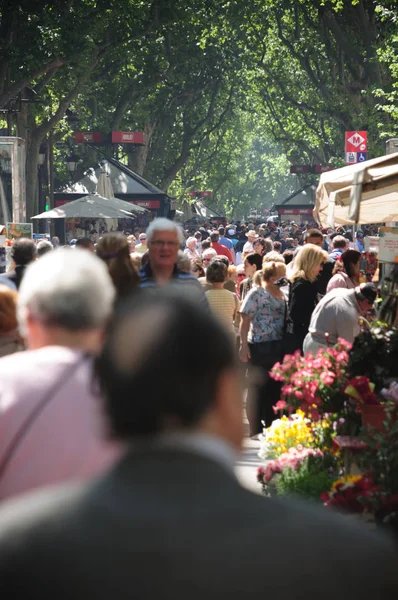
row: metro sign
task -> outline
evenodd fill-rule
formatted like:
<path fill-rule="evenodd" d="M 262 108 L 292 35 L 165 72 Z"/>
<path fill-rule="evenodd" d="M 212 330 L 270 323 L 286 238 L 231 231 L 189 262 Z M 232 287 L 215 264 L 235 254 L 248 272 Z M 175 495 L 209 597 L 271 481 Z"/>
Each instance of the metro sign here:
<path fill-rule="evenodd" d="M 355 131 L 353 132 L 346 132 L 345 137 L 345 153 L 358 152 L 367 152 L 367 131 Z"/>

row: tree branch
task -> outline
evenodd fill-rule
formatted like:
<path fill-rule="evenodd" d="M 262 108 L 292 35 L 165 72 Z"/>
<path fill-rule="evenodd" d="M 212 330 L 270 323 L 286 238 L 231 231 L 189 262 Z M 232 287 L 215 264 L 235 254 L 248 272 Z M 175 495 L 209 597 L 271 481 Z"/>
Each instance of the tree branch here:
<path fill-rule="evenodd" d="M 58 59 L 54 61 L 43 66 L 39 69 L 28 74 L 20 81 L 12 84 L 8 87 L 7 91 L 3 92 L 0 96 L 0 106 L 4 106 L 17 94 L 25 87 L 29 85 L 31 81 L 46 74 L 47 72 L 60 67 L 64 65 L 66 61 L 63 59 Z"/>

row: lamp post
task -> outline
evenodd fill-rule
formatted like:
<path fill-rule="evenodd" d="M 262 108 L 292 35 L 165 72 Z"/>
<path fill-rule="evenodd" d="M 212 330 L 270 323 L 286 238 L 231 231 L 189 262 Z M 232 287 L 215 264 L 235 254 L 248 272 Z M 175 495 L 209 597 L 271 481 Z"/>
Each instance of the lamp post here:
<path fill-rule="evenodd" d="M 74 176 L 74 175 L 77 169 L 77 165 L 79 158 L 75 154 L 71 154 L 66 158 L 66 162 L 68 167 L 68 170 L 71 176 L 73 182 Z"/>
<path fill-rule="evenodd" d="M 46 153 L 46 147 L 43 143 L 40 147 L 38 157 L 38 212 L 41 213 L 46 209 L 45 205 L 46 205 L 45 199 L 43 199 L 43 182 L 44 178 L 43 175 L 43 171 L 45 167 Z M 45 223 L 43 220 L 39 220 L 39 233 L 45 233 Z"/>

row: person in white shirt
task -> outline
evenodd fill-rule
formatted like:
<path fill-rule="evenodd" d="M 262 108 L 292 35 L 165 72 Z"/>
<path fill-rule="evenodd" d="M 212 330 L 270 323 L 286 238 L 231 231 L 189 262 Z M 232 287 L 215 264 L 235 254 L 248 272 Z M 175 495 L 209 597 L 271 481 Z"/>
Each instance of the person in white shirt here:
<path fill-rule="evenodd" d="M 351 343 L 360 332 L 359 317 L 364 315 L 372 308 L 377 296 L 377 288 L 371 283 L 364 283 L 354 289 L 338 288 L 332 290 L 323 297 L 316 307 L 312 315 L 308 333 L 304 340 L 303 348 L 304 354 L 315 353 L 321 348 L 336 344 L 339 337 Z"/>
<path fill-rule="evenodd" d="M 249 230 L 246 234 L 248 241 L 244 244 L 243 248 L 243 252 L 252 251 L 253 249 L 253 242 L 260 237 L 256 234 L 255 230 Z"/>

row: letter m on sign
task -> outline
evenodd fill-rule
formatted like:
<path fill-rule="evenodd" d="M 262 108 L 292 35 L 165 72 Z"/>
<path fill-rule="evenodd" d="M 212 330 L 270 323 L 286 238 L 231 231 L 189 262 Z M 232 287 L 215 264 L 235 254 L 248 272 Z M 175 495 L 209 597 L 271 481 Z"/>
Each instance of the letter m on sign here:
<path fill-rule="evenodd" d="M 367 152 L 367 131 L 352 131 L 350 132 L 346 132 L 345 137 L 345 153 L 352 152 Z"/>

